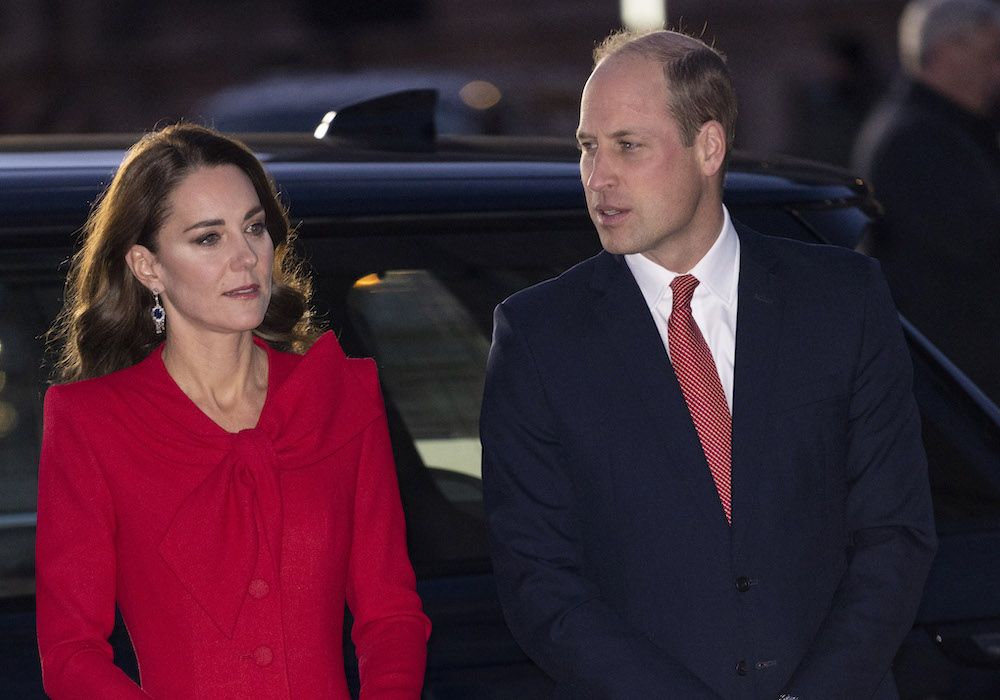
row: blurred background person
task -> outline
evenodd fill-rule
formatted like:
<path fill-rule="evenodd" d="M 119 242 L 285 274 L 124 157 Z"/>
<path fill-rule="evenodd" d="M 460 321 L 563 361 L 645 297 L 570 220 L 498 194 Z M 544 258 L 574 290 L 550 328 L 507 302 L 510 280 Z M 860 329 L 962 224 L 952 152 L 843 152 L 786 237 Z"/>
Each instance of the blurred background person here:
<path fill-rule="evenodd" d="M 899 52 L 904 76 L 869 118 L 860 133 L 854 153 L 854 168 L 870 181 L 885 210 L 885 218 L 871 236 L 870 251 L 880 259 L 900 310 L 995 401 L 1000 401 L 1000 305 L 997 301 L 1000 288 L 1000 149 L 997 130 L 1000 89 L 1000 6 L 989 0 L 914 0 L 905 7 L 899 22 Z"/>

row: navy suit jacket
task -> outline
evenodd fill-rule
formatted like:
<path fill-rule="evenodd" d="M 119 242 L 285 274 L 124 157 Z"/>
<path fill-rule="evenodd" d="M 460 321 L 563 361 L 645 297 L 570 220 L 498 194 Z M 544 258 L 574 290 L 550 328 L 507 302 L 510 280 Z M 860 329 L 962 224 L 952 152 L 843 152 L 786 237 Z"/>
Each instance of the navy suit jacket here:
<path fill-rule="evenodd" d="M 499 592 L 509 626 L 522 647 L 557 683 L 557 698 L 776 699 L 783 691 L 805 699 L 897 697 L 888 667 L 912 623 L 936 543 L 919 419 L 911 390 L 911 366 L 895 312 L 876 262 L 851 251 L 761 236 L 737 224 L 741 243 L 732 436 L 733 523 L 729 526 L 663 343 L 637 285 L 622 257 L 601 253 L 556 278 L 516 294 L 497 307 L 481 420 L 485 498 Z"/>

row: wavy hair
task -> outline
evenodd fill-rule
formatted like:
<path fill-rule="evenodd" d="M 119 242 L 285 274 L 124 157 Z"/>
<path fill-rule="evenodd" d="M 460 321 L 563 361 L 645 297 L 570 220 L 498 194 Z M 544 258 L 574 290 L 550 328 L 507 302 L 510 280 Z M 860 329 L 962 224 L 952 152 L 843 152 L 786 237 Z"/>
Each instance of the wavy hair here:
<path fill-rule="evenodd" d="M 82 244 L 72 258 L 66 282 L 63 307 L 46 337 L 51 351 L 56 355 L 52 380 L 61 383 L 102 376 L 140 362 L 159 342 L 150 313 L 153 302 L 150 292 L 134 277 L 126 262 L 126 252 L 137 243 L 156 253 L 158 233 L 168 214 L 168 196 L 188 174 L 202 167 L 233 165 L 241 169 L 251 181 L 265 212 L 266 226 L 274 245 L 271 298 L 262 323 L 252 332 L 276 348 L 301 353 L 314 341 L 319 332 L 310 306 L 312 283 L 293 250 L 294 234 L 275 187 L 258 159 L 245 145 L 214 130 L 181 122 L 144 135 L 127 153 L 108 187 L 96 202 L 82 230 Z"/>

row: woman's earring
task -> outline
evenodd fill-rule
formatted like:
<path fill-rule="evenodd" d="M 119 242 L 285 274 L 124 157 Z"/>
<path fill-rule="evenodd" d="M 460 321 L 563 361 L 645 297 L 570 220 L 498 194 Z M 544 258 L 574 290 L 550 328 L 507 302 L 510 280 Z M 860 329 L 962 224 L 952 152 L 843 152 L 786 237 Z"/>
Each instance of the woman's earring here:
<path fill-rule="evenodd" d="M 150 313 L 155 326 L 155 331 L 157 335 L 162 335 L 164 331 L 166 314 L 164 309 L 160 302 L 159 293 L 154 290 L 154 305 L 152 308 Z"/>

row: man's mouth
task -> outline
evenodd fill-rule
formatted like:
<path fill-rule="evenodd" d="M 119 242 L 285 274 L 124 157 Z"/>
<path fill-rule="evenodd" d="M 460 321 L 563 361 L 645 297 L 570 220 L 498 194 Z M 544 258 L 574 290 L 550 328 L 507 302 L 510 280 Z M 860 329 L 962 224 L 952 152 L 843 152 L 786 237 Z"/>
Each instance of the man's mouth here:
<path fill-rule="evenodd" d="M 597 206 L 595 210 L 599 222 L 603 224 L 614 224 L 619 222 L 627 216 L 630 210 L 622 208 L 605 206 Z"/>

